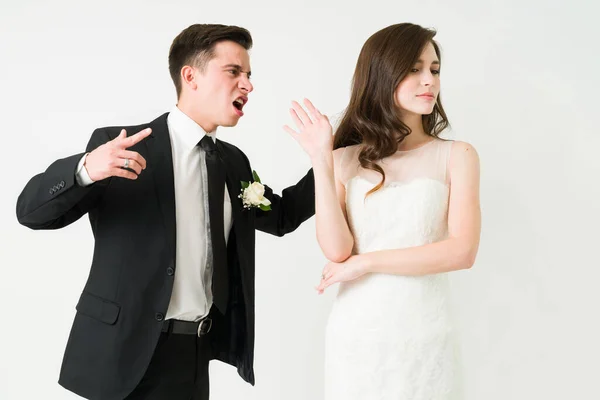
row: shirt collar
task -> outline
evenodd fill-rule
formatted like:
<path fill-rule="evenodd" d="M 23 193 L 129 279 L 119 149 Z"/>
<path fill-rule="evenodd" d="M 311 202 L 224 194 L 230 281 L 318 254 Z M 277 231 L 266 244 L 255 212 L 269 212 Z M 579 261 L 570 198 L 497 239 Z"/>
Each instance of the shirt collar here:
<path fill-rule="evenodd" d="M 207 132 L 199 125 L 175 105 L 171 110 L 168 117 L 170 126 L 172 128 L 173 132 L 180 140 L 183 145 L 185 150 L 189 151 L 194 148 L 205 135 L 210 136 L 216 143 L 216 130 L 212 132 Z"/>

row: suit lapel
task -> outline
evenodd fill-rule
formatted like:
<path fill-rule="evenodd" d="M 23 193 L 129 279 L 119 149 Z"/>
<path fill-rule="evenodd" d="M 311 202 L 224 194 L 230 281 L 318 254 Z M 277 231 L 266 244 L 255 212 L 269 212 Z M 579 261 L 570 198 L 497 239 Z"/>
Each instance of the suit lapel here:
<path fill-rule="evenodd" d="M 233 225 L 231 234 L 235 236 L 234 240 L 230 240 L 229 243 L 235 243 L 235 248 L 229 247 L 227 251 L 233 251 L 236 253 L 229 258 L 230 262 L 237 259 L 237 262 L 229 267 L 234 269 L 232 273 L 232 277 L 239 276 L 242 293 L 245 303 L 249 306 L 254 304 L 254 299 L 252 294 L 254 289 L 254 239 L 253 211 L 244 209 L 242 201 L 238 196 L 241 194 L 241 181 L 246 179 L 241 179 L 239 171 L 244 171 L 244 165 L 237 154 L 229 152 L 226 146 L 217 139 L 217 147 L 222 157 L 222 161 L 226 171 L 226 185 L 231 200 Z M 236 290 L 235 287 L 232 291 L 235 297 Z"/>
<path fill-rule="evenodd" d="M 172 259 L 175 260 L 176 250 L 176 228 L 175 197 L 173 163 L 171 143 L 168 129 L 167 120 L 168 113 L 167 112 L 149 124 L 152 129 L 152 134 L 145 141 L 148 151 L 147 167 L 152 171 L 154 178 L 156 194 L 161 210 L 166 231 L 166 236 L 168 245 L 171 252 Z"/>
<path fill-rule="evenodd" d="M 234 227 L 240 224 L 235 224 L 242 219 L 243 205 L 241 199 L 238 197 L 241 192 L 241 180 L 237 177 L 235 166 L 231 164 L 234 163 L 234 157 L 230 157 L 226 148 L 218 139 L 216 143 L 218 151 L 222 158 L 222 163 L 225 167 L 226 173 L 226 185 L 230 197 L 232 209 L 232 215 L 234 223 Z"/>

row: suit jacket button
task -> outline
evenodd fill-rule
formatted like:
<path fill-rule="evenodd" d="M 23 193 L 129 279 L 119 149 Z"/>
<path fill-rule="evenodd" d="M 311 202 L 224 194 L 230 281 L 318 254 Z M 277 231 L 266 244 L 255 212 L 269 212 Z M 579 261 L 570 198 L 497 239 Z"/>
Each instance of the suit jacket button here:
<path fill-rule="evenodd" d="M 155 315 L 155 319 L 158 321 L 162 321 L 164 319 L 164 315 L 161 313 L 156 313 Z"/>
<path fill-rule="evenodd" d="M 167 274 L 170 276 L 174 275 L 174 269 L 172 267 L 168 267 L 170 268 L 167 268 Z"/>

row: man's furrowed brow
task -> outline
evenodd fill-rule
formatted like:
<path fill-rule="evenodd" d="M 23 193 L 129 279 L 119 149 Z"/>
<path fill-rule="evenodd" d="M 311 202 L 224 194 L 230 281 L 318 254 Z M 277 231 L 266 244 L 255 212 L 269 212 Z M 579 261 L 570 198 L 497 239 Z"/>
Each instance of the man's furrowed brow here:
<path fill-rule="evenodd" d="M 251 71 L 243 71 L 243 69 L 241 65 L 235 64 L 227 64 L 223 66 L 224 69 L 228 68 L 232 68 L 237 70 L 241 72 L 245 72 L 249 76 L 251 75 Z"/>

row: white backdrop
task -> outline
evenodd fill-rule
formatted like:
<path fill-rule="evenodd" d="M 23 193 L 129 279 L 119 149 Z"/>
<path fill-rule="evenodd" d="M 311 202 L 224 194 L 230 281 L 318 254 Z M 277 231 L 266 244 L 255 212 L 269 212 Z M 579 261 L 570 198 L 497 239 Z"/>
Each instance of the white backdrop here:
<path fill-rule="evenodd" d="M 263 180 L 279 191 L 302 176 L 310 164 L 299 147 L 280 127 L 290 121 L 287 111 L 290 100 L 308 96 L 323 111 L 335 117 L 347 104 L 350 81 L 359 50 L 368 36 L 387 25 L 407 21 L 438 29 L 443 52 L 442 92 L 445 106 L 454 130 L 447 136 L 471 142 L 481 157 L 483 230 L 480 251 L 474 269 L 452 274 L 462 339 L 469 400 L 545 399 L 551 400 L 600 398 L 597 376 L 600 356 L 598 316 L 598 230 L 600 215 L 600 165 L 596 154 L 600 141 L 595 123 L 599 77 L 597 6 L 590 1 L 507 1 L 334 2 L 325 0 L 309 4 L 287 2 L 109 1 L 102 2 L 3 0 L 0 9 L 0 83 L 1 141 L 0 251 L 2 271 L 0 282 L 0 399 L 77 399 L 56 383 L 64 349 L 78 298 L 89 272 L 93 240 L 86 216 L 65 229 L 53 232 L 28 230 L 16 223 L 15 202 L 26 181 L 55 160 L 83 150 L 94 127 L 148 122 L 174 105 L 175 97 L 166 62 L 171 40 L 189 24 L 201 22 L 236 24 L 249 28 L 256 42 L 251 57 L 255 90 L 238 127 L 218 130 L 220 137 L 243 148 Z M 336 290 L 317 296 L 314 289 L 325 261 L 316 244 L 313 218 L 292 235 L 281 239 L 259 234 L 257 241 L 257 278 L 256 387 L 243 383 L 233 368 L 217 362 L 211 364 L 211 399 L 298 400 L 322 399 L 323 328 Z"/>

